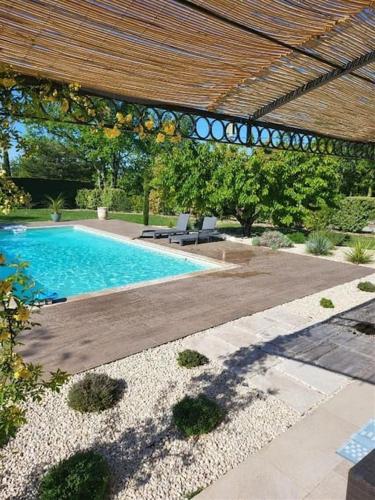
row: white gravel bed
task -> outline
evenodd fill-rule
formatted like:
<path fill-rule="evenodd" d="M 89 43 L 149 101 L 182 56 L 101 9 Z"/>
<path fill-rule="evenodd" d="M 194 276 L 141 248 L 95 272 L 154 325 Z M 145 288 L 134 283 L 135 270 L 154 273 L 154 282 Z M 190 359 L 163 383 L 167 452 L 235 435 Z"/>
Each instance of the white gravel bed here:
<path fill-rule="evenodd" d="M 70 384 L 83 376 L 74 376 L 59 396 L 49 394 L 41 405 L 30 404 L 28 410 L 28 422 L 1 452 L 1 499 L 33 499 L 37 497 L 38 480 L 53 464 L 81 449 L 93 448 L 107 456 L 113 474 L 112 497 L 120 499 L 183 499 L 187 493 L 208 485 L 299 420 L 299 414 L 271 394 L 265 394 L 253 389 L 246 372 L 236 374 L 213 361 L 208 365 L 190 370 L 178 367 L 176 360 L 177 353 L 184 348 L 184 339 L 162 346 L 92 370 L 125 380 L 126 388 L 122 399 L 114 408 L 98 414 L 79 414 L 66 405 L 66 395 Z M 216 399 L 228 412 L 225 420 L 215 431 L 196 440 L 183 438 L 171 424 L 171 407 L 187 394 L 193 395 L 201 392 Z"/>
<path fill-rule="evenodd" d="M 362 304 L 375 298 L 375 294 L 361 291 L 357 288 L 358 283 L 368 281 L 375 283 L 375 273 L 359 279 L 354 280 L 296 300 L 283 304 L 272 309 L 276 317 L 279 310 L 287 311 L 312 321 L 317 322 L 325 320 L 332 316 Z M 331 309 L 324 308 L 320 306 L 320 299 L 324 297 L 331 299 L 335 307 Z"/>
<path fill-rule="evenodd" d="M 317 258 L 339 262 L 340 262 L 352 265 L 358 265 L 366 267 L 375 268 L 375 251 L 368 251 L 372 254 L 374 261 L 367 264 L 354 264 L 346 260 L 346 253 L 351 250 L 351 247 L 340 246 L 333 249 L 331 254 L 326 256 L 309 254 L 310 253 L 306 252 L 305 244 L 293 244 L 294 247 L 278 249 L 281 251 L 295 254 L 308 256 L 313 258 Z"/>
<path fill-rule="evenodd" d="M 53 464 L 79 450 L 93 448 L 104 454 L 108 459 L 113 474 L 112 497 L 118 499 L 182 499 L 188 493 L 207 486 L 296 422 L 301 415 L 274 395 L 262 393 L 252 387 L 253 372 L 245 363 L 235 367 L 235 355 L 232 365 L 212 359 L 210 364 L 191 370 L 180 368 L 176 362 L 177 353 L 185 348 L 194 335 L 100 367 L 91 371 L 105 373 L 114 378 L 124 379 L 126 386 L 122 399 L 114 408 L 98 414 L 79 414 L 66 405 L 66 395 L 70 385 L 84 375 L 75 375 L 59 395 L 49 393 L 41 405 L 33 404 L 28 405 L 28 422 L 1 452 L 0 499 L 33 499 L 37 497 L 38 480 Z M 374 295 L 357 290 L 358 281 L 375 281 L 375 274 L 269 309 L 266 314 L 278 318 L 287 312 L 309 321 L 317 322 L 372 299 Z M 227 411 L 227 418 L 215 431 L 197 439 L 183 439 L 171 423 L 172 406 L 186 395 L 198 395 L 200 391 L 217 400 Z M 322 296 L 333 299 L 335 309 L 324 309 L 318 304 Z M 198 338 L 215 333 L 214 329 L 194 334 Z"/>

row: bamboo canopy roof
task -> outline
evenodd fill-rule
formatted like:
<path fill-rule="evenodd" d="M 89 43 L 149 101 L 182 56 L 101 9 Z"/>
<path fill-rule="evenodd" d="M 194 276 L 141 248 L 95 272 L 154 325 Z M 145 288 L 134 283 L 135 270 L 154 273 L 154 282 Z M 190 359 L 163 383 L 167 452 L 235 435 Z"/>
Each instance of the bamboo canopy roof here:
<path fill-rule="evenodd" d="M 21 73 L 67 82 L 79 82 L 85 90 L 104 96 L 120 97 L 129 101 L 177 109 L 196 110 L 286 126 L 348 140 L 370 143 L 375 142 L 375 1 L 363 0 L 0 0 L 0 63 L 9 64 Z"/>

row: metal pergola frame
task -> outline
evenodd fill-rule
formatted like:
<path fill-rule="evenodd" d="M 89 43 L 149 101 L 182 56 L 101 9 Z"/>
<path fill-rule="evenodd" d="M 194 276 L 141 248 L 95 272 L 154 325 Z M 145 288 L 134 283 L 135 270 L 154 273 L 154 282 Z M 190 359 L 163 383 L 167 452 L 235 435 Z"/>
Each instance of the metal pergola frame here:
<path fill-rule="evenodd" d="M 214 3 L 189 0 L 172 0 L 170 8 L 174 6 L 192 16 L 205 18 L 208 23 L 217 24 L 233 29 L 245 36 L 252 36 L 279 49 L 283 49 L 286 58 L 292 66 L 295 58 L 303 58 L 295 63 L 308 69 L 310 61 L 313 68 L 305 79 L 290 76 L 283 95 L 272 87 L 267 99 L 259 99 L 248 111 L 244 105 L 236 107 L 236 98 L 241 99 L 241 88 L 235 84 L 215 100 L 211 101 L 204 109 L 188 105 L 181 100 L 176 99 L 176 103 L 169 101 L 166 95 L 159 100 L 159 94 L 151 94 L 150 99 L 130 95 L 126 95 L 127 89 L 111 95 L 111 89 L 90 88 L 86 85 L 80 90 L 80 94 L 109 108 L 112 112 L 100 120 L 87 116 L 78 120 L 70 108 L 64 116 L 51 112 L 48 106 L 41 105 L 37 112 L 24 111 L 11 111 L 0 103 L 0 118 L 12 117 L 20 120 L 51 121 L 90 126 L 119 127 L 126 133 L 136 132 L 138 126 L 147 134 L 159 133 L 166 121 L 173 121 L 176 134 L 186 139 L 241 145 L 247 147 L 261 147 L 326 155 L 334 155 L 357 159 L 375 160 L 375 137 L 372 141 L 371 100 L 372 88 L 375 92 L 374 71 L 357 71 L 375 62 L 375 50 L 368 50 L 373 39 L 363 36 L 353 52 L 349 42 L 345 45 L 346 63 L 340 64 L 331 52 L 320 52 L 293 39 L 280 39 L 255 23 L 251 25 L 245 15 L 236 17 L 228 10 L 222 10 Z M 363 117 L 365 134 L 345 134 L 345 122 L 349 124 L 350 116 L 344 119 L 332 112 L 330 125 L 323 128 L 322 134 L 314 122 L 305 117 L 293 120 L 293 113 L 297 113 L 299 101 L 301 105 L 301 114 L 319 110 L 319 99 L 325 101 L 324 94 L 309 94 L 326 86 L 329 94 L 331 82 L 343 78 L 335 89 L 336 95 L 328 103 L 334 111 L 338 109 L 336 105 L 341 95 L 348 97 L 358 86 L 357 106 L 363 97 L 369 105 L 353 116 L 352 129 L 361 130 L 359 120 L 355 121 L 354 117 Z M 131 107 L 134 118 L 130 127 L 124 127 L 115 120 L 116 113 Z M 35 76 L 24 76 L 24 83 L 36 89 L 49 81 Z M 156 125 L 150 129 L 144 128 L 144 124 L 151 116 Z M 220 102 L 230 96 L 235 105 L 221 106 Z M 288 107 L 284 118 L 282 106 L 293 103 L 288 116 Z M 309 3 L 308 11 L 320 15 L 319 10 Z M 366 20 L 361 17 L 359 25 L 367 29 Z M 79 6 L 71 11 L 73 16 L 79 12 Z M 349 54 L 357 54 L 356 58 L 349 60 Z M 56 87 L 65 85 L 53 82 Z M 270 70 L 275 61 L 265 69 Z M 349 81 L 352 87 L 344 87 Z M 281 66 L 288 74 L 286 66 Z M 367 120 L 367 108 L 370 114 Z M 289 122 L 297 126 L 288 126 Z"/>
<path fill-rule="evenodd" d="M 375 160 L 375 143 L 348 141 L 337 137 L 320 134 L 312 131 L 251 119 L 163 103 L 105 95 L 85 89 L 81 89 L 79 94 L 108 107 L 111 111 L 111 116 L 103 126 L 108 127 L 113 127 L 115 123 L 114 118 L 117 112 L 129 108 L 134 116 L 133 125 L 143 125 L 151 117 L 155 123 L 153 130 L 147 130 L 146 134 L 154 134 L 160 132 L 163 122 L 172 121 L 175 125 L 175 130 L 182 138 L 201 141 L 207 141 L 251 147 L 266 147 L 270 149 L 290 151 L 296 151 L 321 155 L 331 155 L 357 159 L 366 159 Z M 98 124 L 93 118 L 78 121 L 70 112 L 58 118 L 49 112 L 48 107 L 40 105 L 37 113 L 11 113 L 2 107 L 0 102 L 0 115 L 3 119 L 10 118 L 22 121 L 27 120 L 38 122 L 53 122 L 94 127 Z M 26 76 L 26 80 L 30 86 L 36 87 L 46 81 Z M 134 128 L 121 130 L 126 133 L 134 133 Z"/>

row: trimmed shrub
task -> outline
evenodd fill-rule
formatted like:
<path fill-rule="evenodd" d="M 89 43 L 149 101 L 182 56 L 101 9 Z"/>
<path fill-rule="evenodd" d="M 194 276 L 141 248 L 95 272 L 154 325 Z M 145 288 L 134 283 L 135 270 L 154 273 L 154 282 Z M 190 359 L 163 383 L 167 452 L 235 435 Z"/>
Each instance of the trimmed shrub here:
<path fill-rule="evenodd" d="M 179 366 L 187 368 L 192 368 L 200 366 L 209 363 L 209 359 L 205 356 L 196 351 L 187 349 L 179 353 L 177 359 Z"/>
<path fill-rule="evenodd" d="M 333 308 L 335 307 L 331 299 L 326 298 L 322 297 L 324 298 L 321 298 L 320 303 L 321 307 L 326 308 Z"/>
<path fill-rule="evenodd" d="M 79 208 L 96 210 L 100 206 L 108 207 L 109 210 L 118 211 L 130 211 L 132 208 L 132 204 L 131 200 L 123 189 L 107 187 L 103 189 L 82 189 L 77 192 L 76 203 Z"/>
<path fill-rule="evenodd" d="M 303 222 L 305 228 L 310 231 L 319 231 L 324 230 L 330 226 L 331 221 L 333 213 L 332 209 L 328 207 L 324 207 L 319 210 L 315 211 L 309 210 L 305 216 Z"/>
<path fill-rule="evenodd" d="M 305 243 L 307 238 L 306 234 L 300 231 L 298 231 L 296 232 L 288 233 L 287 236 L 291 241 L 292 243 L 297 244 L 301 244 Z"/>
<path fill-rule="evenodd" d="M 104 374 L 89 373 L 81 380 L 73 384 L 68 393 L 68 405 L 73 409 L 80 412 L 99 412 L 111 407 L 119 400 L 121 393 L 120 381 L 111 378 Z"/>
<path fill-rule="evenodd" d="M 187 396 L 173 407 L 173 421 L 176 426 L 186 437 L 199 435 L 211 432 L 211 431 L 217 427 L 224 417 L 224 411 L 218 406 L 216 402 L 208 398 L 204 395 L 199 395 L 198 397 L 192 398 Z"/>
<path fill-rule="evenodd" d="M 130 197 L 131 210 L 134 212 L 135 212 L 139 213 L 143 211 L 144 199 L 143 195 L 134 195 Z"/>
<path fill-rule="evenodd" d="M 375 284 L 372 283 L 367 281 L 366 282 L 362 282 L 358 283 L 357 288 L 362 291 L 367 292 L 375 292 Z"/>
<path fill-rule="evenodd" d="M 75 200 L 77 207 L 81 209 L 87 209 L 88 207 L 88 200 L 89 194 L 91 190 L 89 189 L 82 189 L 78 190 L 76 195 Z"/>
<path fill-rule="evenodd" d="M 285 235 L 278 231 L 266 231 L 259 237 L 259 245 L 269 247 L 275 249 L 287 247 L 291 247 L 294 245 L 289 238 Z"/>
<path fill-rule="evenodd" d="M 346 260 L 352 263 L 359 264 L 366 264 L 372 262 L 373 258 L 373 254 L 369 250 L 367 246 L 361 241 L 357 241 L 352 248 L 345 252 Z"/>
<path fill-rule="evenodd" d="M 102 192 L 101 199 L 102 206 L 108 207 L 110 210 L 117 211 L 122 211 L 126 212 L 131 210 L 131 201 L 127 194 L 123 189 L 115 188 L 105 188 Z"/>
<path fill-rule="evenodd" d="M 40 500 L 103 500 L 109 498 L 109 490 L 110 472 L 106 461 L 103 456 L 92 451 L 77 452 L 69 458 L 60 462 L 56 465 L 43 477 L 40 485 L 39 494 Z"/>
<path fill-rule="evenodd" d="M 359 232 L 371 221 L 375 219 L 375 197 L 347 197 L 341 201 L 338 209 L 334 211 L 331 221 L 334 227 L 340 230 L 352 232 Z"/>
<path fill-rule="evenodd" d="M 305 246 L 307 252 L 316 255 L 329 255 L 333 249 L 333 245 L 329 238 L 328 238 L 324 232 L 315 232 L 311 233 Z"/>
<path fill-rule="evenodd" d="M 97 188 L 90 190 L 88 190 L 87 197 L 87 206 L 84 208 L 90 209 L 92 209 L 96 210 L 98 206 L 103 206 L 102 199 L 102 190 Z"/>

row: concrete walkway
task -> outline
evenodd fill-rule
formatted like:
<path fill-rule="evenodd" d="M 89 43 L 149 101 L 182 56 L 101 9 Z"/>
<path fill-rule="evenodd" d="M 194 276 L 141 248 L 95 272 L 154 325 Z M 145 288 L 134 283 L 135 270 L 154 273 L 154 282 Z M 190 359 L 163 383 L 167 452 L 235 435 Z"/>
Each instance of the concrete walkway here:
<path fill-rule="evenodd" d="M 348 471 L 353 464 L 338 455 L 334 452 L 375 414 L 375 388 L 371 384 L 355 382 L 349 385 L 264 448 L 221 478 L 197 496 L 198 500 L 345 500 Z"/>

